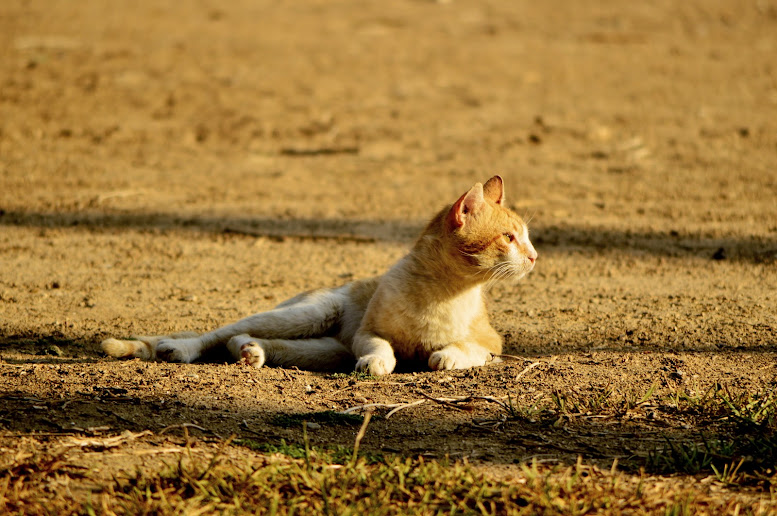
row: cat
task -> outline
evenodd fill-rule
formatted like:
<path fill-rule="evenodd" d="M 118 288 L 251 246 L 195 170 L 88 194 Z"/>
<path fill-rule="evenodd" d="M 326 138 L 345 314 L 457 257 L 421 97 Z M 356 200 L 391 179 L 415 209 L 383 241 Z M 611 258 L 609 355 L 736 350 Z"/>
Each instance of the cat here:
<path fill-rule="evenodd" d="M 100 345 L 109 356 L 191 363 L 204 352 L 224 345 L 234 357 L 258 368 L 266 364 L 312 370 L 335 370 L 355 361 L 355 370 L 377 376 L 391 373 L 399 360 L 424 360 L 432 370 L 462 369 L 486 365 L 502 352 L 503 339 L 490 324 L 484 301 L 484 292 L 491 283 L 505 278 L 520 279 L 534 268 L 537 254 L 529 239 L 527 226 L 519 216 L 504 206 L 504 183 L 498 174 L 483 184 L 477 183 L 457 200 L 434 216 L 409 252 L 382 276 L 353 282 L 337 288 L 316 290 L 299 295 L 266 312 L 254 314 L 235 323 L 201 335 L 189 332 L 157 337 L 138 337 L 134 340 L 107 339 Z"/>

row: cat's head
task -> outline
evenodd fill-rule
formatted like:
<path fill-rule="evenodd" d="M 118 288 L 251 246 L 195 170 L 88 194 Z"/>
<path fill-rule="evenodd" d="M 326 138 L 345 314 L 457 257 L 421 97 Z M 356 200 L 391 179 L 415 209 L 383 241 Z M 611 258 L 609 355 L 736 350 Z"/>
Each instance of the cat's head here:
<path fill-rule="evenodd" d="M 445 231 L 453 247 L 452 252 L 460 255 L 462 261 L 469 270 L 490 279 L 512 278 L 518 279 L 524 276 L 533 269 L 537 258 L 537 253 L 529 239 L 528 227 L 522 218 L 504 206 L 504 186 L 502 178 L 497 175 L 488 180 L 484 185 L 477 183 L 454 203 L 445 216 Z"/>

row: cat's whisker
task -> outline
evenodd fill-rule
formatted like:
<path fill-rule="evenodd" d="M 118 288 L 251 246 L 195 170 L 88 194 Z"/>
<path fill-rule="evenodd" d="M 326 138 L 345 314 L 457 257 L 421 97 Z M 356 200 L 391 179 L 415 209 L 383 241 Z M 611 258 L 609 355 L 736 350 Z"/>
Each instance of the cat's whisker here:
<path fill-rule="evenodd" d="M 505 261 L 497 264 L 489 270 L 491 276 L 484 285 L 484 290 L 490 290 L 495 284 L 503 279 L 507 278 L 516 274 L 515 270 L 512 263 Z"/>

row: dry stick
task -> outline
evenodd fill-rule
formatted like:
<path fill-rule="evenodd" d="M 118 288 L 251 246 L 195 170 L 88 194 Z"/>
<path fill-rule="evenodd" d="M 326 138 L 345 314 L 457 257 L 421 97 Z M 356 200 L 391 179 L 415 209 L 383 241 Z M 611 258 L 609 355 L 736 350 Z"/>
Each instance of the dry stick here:
<path fill-rule="evenodd" d="M 359 405 L 346 409 L 340 412 L 342 414 L 348 414 L 372 408 L 393 408 L 400 407 L 405 405 L 405 403 L 384 404 L 382 403 L 370 403 L 372 404 Z"/>
<path fill-rule="evenodd" d="M 467 410 L 450 402 L 457 402 L 465 401 L 472 398 L 471 397 L 451 398 L 433 398 L 422 392 L 417 392 L 426 398 L 442 405 L 462 411 L 466 411 Z"/>
<path fill-rule="evenodd" d="M 82 438 L 72 437 L 70 443 L 65 443 L 65 447 L 73 447 L 77 446 L 83 448 L 91 447 L 106 448 L 116 447 L 125 442 L 129 441 L 133 441 L 141 437 L 152 435 L 152 431 L 146 430 L 136 434 L 134 434 L 128 430 L 117 436 L 104 438 L 92 438 L 94 437 Z"/>
<path fill-rule="evenodd" d="M 210 433 L 220 440 L 224 440 L 220 435 L 213 431 L 192 423 L 185 423 L 177 425 L 173 425 L 166 427 L 159 432 L 159 435 L 163 435 L 166 431 L 178 428 L 183 428 L 187 433 L 188 438 L 188 428 L 193 428 L 201 431 L 205 433 Z"/>
<path fill-rule="evenodd" d="M 497 357 L 502 359 L 515 360 L 525 360 L 525 357 L 521 357 L 513 355 L 505 354 L 493 354 L 494 357 Z"/>
<path fill-rule="evenodd" d="M 496 397 L 488 396 L 472 396 L 471 399 L 480 399 L 486 401 L 495 403 L 501 406 L 504 410 L 509 410 L 507 404 L 500 400 L 509 397 L 507 396 L 502 396 L 501 399 Z"/>
<path fill-rule="evenodd" d="M 351 407 L 340 412 L 342 415 L 369 409 L 382 408 L 392 408 L 385 417 L 387 419 L 397 412 L 401 410 L 422 404 L 431 401 L 459 410 L 466 411 L 465 409 L 453 404 L 456 402 L 462 402 L 470 400 L 483 399 L 481 400 L 497 403 L 506 408 L 506 405 L 497 398 L 488 396 L 467 396 L 456 398 L 434 398 L 420 392 L 425 398 L 405 403 L 383 404 L 385 403 L 373 403 Z"/>
<path fill-rule="evenodd" d="M 468 410 L 454 404 L 478 399 L 498 404 L 507 410 L 507 405 L 498 398 L 490 396 L 466 396 L 455 398 L 433 398 L 421 392 L 418 392 L 425 398 L 405 403 L 384 404 L 382 403 L 373 403 L 351 407 L 339 412 L 343 414 L 348 414 L 364 410 L 368 410 L 372 411 L 376 408 L 391 408 L 385 417 L 387 419 L 397 412 L 401 410 L 422 404 L 428 401 L 432 401 L 457 410 L 464 411 Z M 508 397 L 506 395 L 500 398 L 503 399 Z"/>
<path fill-rule="evenodd" d="M 387 419 L 397 412 L 401 410 L 427 402 L 428 400 L 424 399 L 420 399 L 413 402 L 411 402 L 398 406 L 390 411 L 385 417 Z"/>
<path fill-rule="evenodd" d="M 308 148 L 286 147 L 280 149 L 280 154 L 287 156 L 302 157 L 339 154 L 357 154 L 360 150 L 358 146 L 344 146 L 340 147 L 334 146 L 329 147 Z"/>
<path fill-rule="evenodd" d="M 372 411 L 368 410 L 365 414 L 364 419 L 361 426 L 359 431 L 356 436 L 354 446 L 351 462 L 352 465 L 356 463 L 360 443 L 364 436 L 368 425 L 372 415 Z"/>
<path fill-rule="evenodd" d="M 534 362 L 532 363 L 519 373 L 518 373 L 515 378 L 516 382 L 518 380 L 525 374 L 535 367 L 536 367 L 544 362 L 537 361 L 539 362 Z"/>

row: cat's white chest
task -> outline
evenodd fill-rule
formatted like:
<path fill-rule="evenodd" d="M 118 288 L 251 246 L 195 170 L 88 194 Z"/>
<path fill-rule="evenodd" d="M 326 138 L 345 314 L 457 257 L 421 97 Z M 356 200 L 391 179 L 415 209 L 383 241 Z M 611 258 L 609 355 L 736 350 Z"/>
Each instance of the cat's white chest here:
<path fill-rule="evenodd" d="M 482 296 L 480 288 L 476 287 L 454 297 L 439 299 L 429 299 L 417 293 L 398 295 L 391 302 L 384 305 L 385 311 L 380 319 L 379 333 L 390 341 L 397 354 L 406 357 L 424 356 L 449 344 L 468 340 L 473 319 L 477 316 L 482 308 Z"/>

